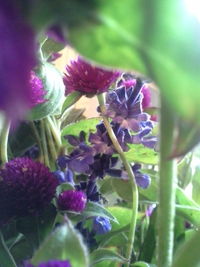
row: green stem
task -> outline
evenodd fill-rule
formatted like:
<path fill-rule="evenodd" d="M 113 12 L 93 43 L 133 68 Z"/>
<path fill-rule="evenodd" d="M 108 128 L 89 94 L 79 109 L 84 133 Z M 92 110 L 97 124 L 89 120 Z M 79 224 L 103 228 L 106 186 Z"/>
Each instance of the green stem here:
<path fill-rule="evenodd" d="M 173 159 L 169 159 L 170 153 L 171 155 L 174 136 L 174 119 L 173 114 L 165 102 L 165 101 L 161 95 L 161 113 L 160 136 L 160 167 L 159 173 L 160 177 L 159 186 L 159 198 L 158 215 L 157 222 L 158 232 L 157 253 L 158 263 L 158 267 L 168 267 L 172 265 L 173 249 L 174 229 L 175 207 L 176 179 L 176 161 Z"/>
<path fill-rule="evenodd" d="M 6 163 L 7 161 L 8 163 L 8 139 L 10 127 L 10 122 L 5 116 L 4 119 L 2 126 L 0 146 L 0 151 L 2 164 Z"/>
<path fill-rule="evenodd" d="M 44 162 L 43 161 L 44 157 L 43 152 L 41 140 L 40 136 L 38 132 L 38 130 L 34 122 L 32 121 L 31 120 L 30 125 L 31 127 L 35 136 L 36 141 L 39 147 L 40 153 L 40 161 Z"/>
<path fill-rule="evenodd" d="M 47 116 L 49 117 L 46 118 L 49 124 L 49 126 L 50 128 L 55 141 L 58 148 L 59 149 L 61 148 L 62 144 L 61 138 L 60 131 L 57 126 L 53 121 L 51 117 Z"/>
<path fill-rule="evenodd" d="M 46 141 L 45 126 L 44 120 L 43 118 L 40 122 L 41 132 L 42 145 L 44 157 L 44 161 L 45 165 L 50 167 L 49 159 L 48 155 L 47 140 Z"/>
<path fill-rule="evenodd" d="M 122 161 L 131 183 L 132 187 L 132 215 L 130 225 L 129 237 L 127 247 L 126 256 L 128 260 L 128 262 L 126 266 L 130 265 L 132 253 L 136 227 L 138 208 L 138 191 L 134 175 L 131 167 L 125 156 L 125 155 L 115 135 L 107 117 L 104 115 L 106 111 L 106 108 L 104 102 L 104 96 L 105 95 L 102 94 L 98 95 L 98 99 L 102 114 L 103 121 L 106 128 L 109 136 L 114 146 Z"/>
<path fill-rule="evenodd" d="M 45 121 L 46 132 L 48 144 L 49 150 L 51 154 L 51 158 L 53 159 L 54 163 L 57 158 L 58 157 L 57 152 L 56 150 L 54 141 L 52 135 L 49 124 L 47 119 L 44 119 Z"/>
<path fill-rule="evenodd" d="M 17 267 L 17 266 L 12 256 L 5 243 L 2 233 L 0 231 L 0 267 Z"/>

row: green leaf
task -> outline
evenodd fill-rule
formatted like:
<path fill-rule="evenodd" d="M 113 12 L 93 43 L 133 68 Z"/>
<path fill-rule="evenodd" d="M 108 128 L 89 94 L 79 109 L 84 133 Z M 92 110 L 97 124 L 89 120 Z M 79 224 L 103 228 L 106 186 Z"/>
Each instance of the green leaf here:
<path fill-rule="evenodd" d="M 79 92 L 72 92 L 71 94 L 67 95 L 62 107 L 62 112 L 63 112 L 69 108 L 73 105 L 81 98 L 82 94 Z"/>
<path fill-rule="evenodd" d="M 132 210 L 124 207 L 116 206 L 112 206 L 114 207 L 108 207 L 107 209 L 112 215 L 113 216 L 117 219 L 118 223 L 119 224 L 113 224 L 112 222 L 112 231 L 118 230 L 123 227 L 124 227 L 130 223 L 132 214 Z"/>
<path fill-rule="evenodd" d="M 62 133 L 61 132 L 62 137 L 64 137 L 66 135 L 73 135 L 78 136 L 81 131 L 83 131 L 89 134 L 91 132 L 95 132 L 96 130 L 96 125 L 100 122 L 100 118 L 91 118 L 89 119 L 81 120 L 75 123 L 69 125 L 63 128 Z M 67 143 L 67 141 L 63 138 L 63 144 Z"/>
<path fill-rule="evenodd" d="M 108 249 L 100 248 L 91 253 L 90 257 L 91 261 L 91 266 L 92 266 L 97 263 L 103 261 L 107 260 L 120 262 L 124 263 L 128 261 L 122 256 L 112 250 Z"/>
<path fill-rule="evenodd" d="M 125 155 L 128 161 L 131 162 L 135 162 L 139 163 L 155 165 L 158 164 L 158 154 L 152 149 L 146 147 L 141 144 L 133 144 L 129 145 L 130 150 L 126 152 L 125 151 Z"/>
<path fill-rule="evenodd" d="M 46 55 L 44 56 L 48 57 L 53 53 L 55 53 L 61 51 L 64 47 L 65 45 L 61 43 L 56 42 L 52 39 L 48 38 L 44 43 L 42 46 L 42 52 Z"/>
<path fill-rule="evenodd" d="M 58 114 L 60 114 L 63 101 L 64 101 L 64 95 L 65 89 L 61 74 L 52 64 L 47 63 L 43 63 L 43 64 L 41 68 L 41 77 L 43 82 L 44 88 L 46 92 L 45 97 L 46 101 L 44 103 L 36 105 L 37 106 L 33 107 L 28 115 L 28 119 L 31 120 L 38 120 L 43 118 L 49 115 Z"/>
<path fill-rule="evenodd" d="M 195 267 L 199 267 L 200 265 L 200 258 L 199 247 L 200 231 L 198 230 L 197 232 L 193 233 L 192 237 L 178 249 L 174 257 L 174 261 L 173 262 L 172 267 L 186 267 L 190 266 Z"/>
<path fill-rule="evenodd" d="M 131 264 L 131 267 L 156 267 L 156 265 L 147 263 L 142 261 L 137 261 L 139 262 L 135 262 L 134 264 Z"/>
<path fill-rule="evenodd" d="M 198 119 L 200 114 L 200 78 L 199 74 L 200 66 L 200 50 L 199 52 L 200 41 L 198 38 L 200 29 L 198 21 L 189 11 L 186 7 L 185 1 L 181 0 L 170 0 L 165 2 L 158 0 L 152 2 L 148 0 L 130 0 L 118 1 L 112 0 L 108 1 L 104 0 L 98 0 L 98 11 L 96 15 L 96 21 L 91 19 L 81 27 L 77 27 L 69 28 L 69 38 L 74 47 L 82 54 L 91 59 L 103 64 L 121 68 L 135 70 L 147 75 L 155 81 L 160 88 L 167 102 L 172 109 L 188 119 Z"/>
<path fill-rule="evenodd" d="M 88 218 L 89 217 L 98 216 L 105 217 L 116 223 L 118 223 L 117 219 L 110 213 L 108 209 L 105 208 L 101 205 L 97 203 L 93 202 L 88 202 L 85 209 L 82 213 L 81 215 L 84 217 Z"/>
<path fill-rule="evenodd" d="M 51 259 L 57 259 L 64 260 L 68 259 L 73 267 L 81 267 L 79 266 L 87 267 L 89 266 L 88 255 L 87 249 L 84 244 L 81 236 L 74 228 L 69 219 L 66 223 L 61 226 L 56 228 L 54 232 L 47 238 L 36 252 L 32 260 L 32 264 L 36 265 L 43 261 L 47 261 Z"/>
<path fill-rule="evenodd" d="M 196 166 L 194 174 L 192 178 L 192 186 L 193 184 L 192 191 L 192 197 L 195 202 L 200 205 L 200 192 L 199 194 L 200 190 L 200 167 L 198 166 Z"/>

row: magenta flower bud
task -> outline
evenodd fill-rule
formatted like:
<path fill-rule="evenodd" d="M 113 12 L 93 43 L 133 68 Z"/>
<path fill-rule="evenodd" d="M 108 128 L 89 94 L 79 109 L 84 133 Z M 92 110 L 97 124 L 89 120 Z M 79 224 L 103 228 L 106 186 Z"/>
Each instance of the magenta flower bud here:
<path fill-rule="evenodd" d="M 31 96 L 31 101 L 30 106 L 33 107 L 37 105 L 45 102 L 47 100 L 44 97 L 46 93 L 45 89 L 44 91 L 42 80 L 37 76 L 36 76 L 35 72 L 31 71 L 30 80 L 29 80 L 31 88 L 31 93 L 30 98 Z"/>
<path fill-rule="evenodd" d="M 120 72 L 116 71 L 108 70 L 98 67 L 95 66 L 79 57 L 77 60 L 71 62 L 71 65 L 70 65 L 66 67 L 67 73 L 64 77 L 64 81 L 66 88 L 66 94 L 68 94 L 74 91 L 78 91 L 87 94 L 91 95 L 92 94 L 99 94 L 108 90 L 108 89 L 115 80 L 119 77 L 120 73 Z"/>
<path fill-rule="evenodd" d="M 84 192 L 83 191 L 67 190 L 68 191 L 63 191 L 58 197 L 57 203 L 60 210 L 72 211 L 77 212 L 82 212 L 85 208 L 87 200 L 87 198 Z"/>

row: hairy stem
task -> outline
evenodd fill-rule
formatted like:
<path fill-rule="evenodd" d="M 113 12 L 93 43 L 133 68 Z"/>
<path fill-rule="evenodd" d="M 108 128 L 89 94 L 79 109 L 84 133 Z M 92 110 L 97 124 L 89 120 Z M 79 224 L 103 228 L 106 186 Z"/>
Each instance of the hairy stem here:
<path fill-rule="evenodd" d="M 53 122 L 54 118 L 53 120 L 49 115 L 46 119 L 47 120 L 51 131 L 54 138 L 56 144 L 58 148 L 58 150 L 61 148 L 62 144 L 60 132 L 60 128 L 59 130 L 56 124 L 54 120 Z"/>
<path fill-rule="evenodd" d="M 46 166 L 50 167 L 49 157 L 48 154 L 48 150 L 46 137 L 45 128 L 45 123 L 43 118 L 40 122 L 41 132 L 42 147 L 44 156 L 44 162 Z"/>
<path fill-rule="evenodd" d="M 8 139 L 10 127 L 10 120 L 8 120 L 5 116 L 3 121 L 1 134 L 0 147 L 0 151 L 2 164 L 6 163 L 8 160 Z"/>
<path fill-rule="evenodd" d="M 132 215 L 130 225 L 129 237 L 127 247 L 126 256 L 128 260 L 128 262 L 126 266 L 130 265 L 132 253 L 136 227 L 138 208 L 138 191 L 134 175 L 131 167 L 125 156 L 125 155 L 115 135 L 107 117 L 108 116 L 104 116 L 106 109 L 104 102 L 104 96 L 105 95 L 101 94 L 99 96 L 98 94 L 98 99 L 100 107 L 102 114 L 103 121 L 106 128 L 109 136 L 114 146 L 122 161 L 131 183 L 132 187 Z"/>
<path fill-rule="evenodd" d="M 160 168 L 159 174 L 160 178 L 159 183 L 159 202 L 157 222 L 158 231 L 157 254 L 158 263 L 158 267 L 170 267 L 172 263 L 173 251 L 174 228 L 175 208 L 176 179 L 176 163 L 174 159 L 169 159 L 170 153 L 171 155 L 174 136 L 174 120 L 173 115 L 171 111 L 166 104 L 162 96 L 161 98 L 161 114 L 160 137 Z"/>

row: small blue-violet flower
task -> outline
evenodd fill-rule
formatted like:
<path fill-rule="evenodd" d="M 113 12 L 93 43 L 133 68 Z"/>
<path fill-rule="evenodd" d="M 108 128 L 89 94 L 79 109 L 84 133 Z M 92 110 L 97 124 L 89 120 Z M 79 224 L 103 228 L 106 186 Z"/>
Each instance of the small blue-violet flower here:
<path fill-rule="evenodd" d="M 69 261 L 67 260 L 50 260 L 46 262 L 42 262 L 37 265 L 33 265 L 33 264 L 26 262 L 28 263 L 25 263 L 23 267 L 71 267 L 71 265 Z"/>
<path fill-rule="evenodd" d="M 93 229 L 96 233 L 102 235 L 100 234 L 105 234 L 109 232 L 110 230 L 111 232 L 112 225 L 111 227 L 110 220 L 107 218 L 98 216 L 93 219 Z"/>

